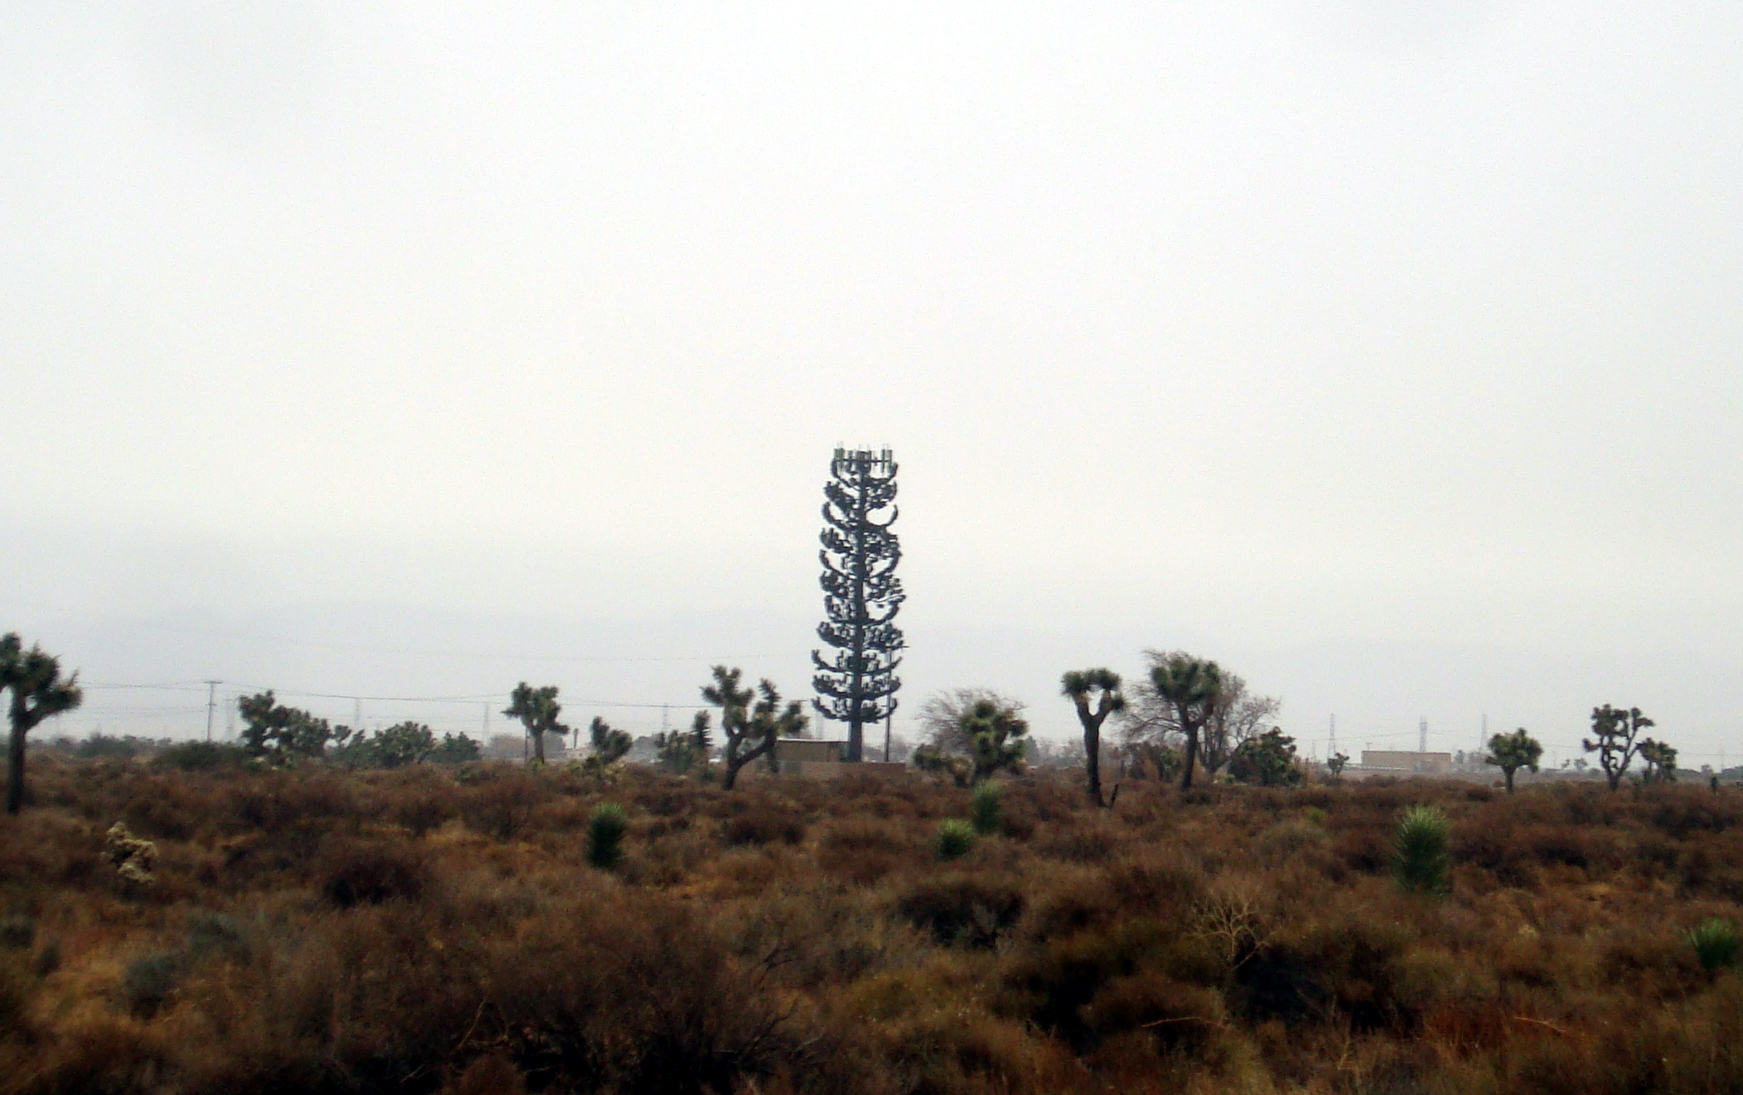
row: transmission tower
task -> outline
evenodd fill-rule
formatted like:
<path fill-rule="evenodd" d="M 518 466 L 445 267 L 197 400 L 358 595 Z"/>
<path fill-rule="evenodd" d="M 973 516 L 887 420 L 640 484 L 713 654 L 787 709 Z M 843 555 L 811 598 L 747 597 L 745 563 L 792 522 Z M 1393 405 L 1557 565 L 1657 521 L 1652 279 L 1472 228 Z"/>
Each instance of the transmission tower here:
<path fill-rule="evenodd" d="M 905 639 L 893 622 L 905 597 L 895 569 L 900 560 L 899 542 L 891 527 L 899 514 L 895 505 L 897 465 L 890 450 L 835 449 L 825 490 L 820 554 L 826 618 L 818 627 L 818 637 L 833 650 L 828 656 L 814 649 L 814 708 L 825 718 L 848 723 L 847 762 L 863 760 L 864 727 L 888 719 L 898 705 L 895 696 L 902 682 L 894 675 Z"/>
<path fill-rule="evenodd" d="M 217 680 L 209 679 L 204 681 L 208 686 L 208 694 L 206 740 L 209 744 L 213 739 L 213 731 L 216 707 L 216 687 L 223 682 Z"/>

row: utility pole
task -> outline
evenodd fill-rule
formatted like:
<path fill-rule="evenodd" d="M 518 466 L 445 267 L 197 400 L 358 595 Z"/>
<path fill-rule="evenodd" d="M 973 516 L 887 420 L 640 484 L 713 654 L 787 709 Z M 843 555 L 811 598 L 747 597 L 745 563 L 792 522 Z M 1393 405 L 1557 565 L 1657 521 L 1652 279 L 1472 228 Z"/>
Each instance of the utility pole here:
<path fill-rule="evenodd" d="M 1328 758 L 1337 755 L 1336 718 L 1334 713 L 1330 715 L 1329 737 Z"/>
<path fill-rule="evenodd" d="M 216 706 L 215 689 L 222 681 L 209 679 L 204 681 L 208 686 L 208 715 L 206 731 L 206 740 L 209 744 L 213 739 L 213 730 Z"/>
<path fill-rule="evenodd" d="M 885 763 L 890 763 L 891 757 L 892 739 L 893 705 L 886 713 L 885 741 L 884 742 L 883 759 Z"/>
<path fill-rule="evenodd" d="M 1425 717 L 1419 722 L 1419 746 L 1418 750 L 1419 754 L 1427 754 L 1427 731 L 1428 723 Z"/>

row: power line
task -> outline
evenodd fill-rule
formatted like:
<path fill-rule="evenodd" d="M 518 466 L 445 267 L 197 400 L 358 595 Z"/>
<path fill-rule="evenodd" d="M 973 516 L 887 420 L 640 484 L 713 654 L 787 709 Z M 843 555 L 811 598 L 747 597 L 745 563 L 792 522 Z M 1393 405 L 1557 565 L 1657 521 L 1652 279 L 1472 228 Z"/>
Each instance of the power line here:
<path fill-rule="evenodd" d="M 560 655 L 467 651 L 338 642 L 290 638 L 278 635 L 263 635 L 135 620 L 119 619 L 92 612 L 66 609 L 38 603 L 10 600 L 6 603 L 33 609 L 81 617 L 111 626 L 265 644 L 377 653 L 393 653 L 459 659 L 587 663 L 698 662 L 711 663 L 779 658 L 805 658 L 810 652 L 750 653 L 706 656 L 700 655 L 664 655 L 642 656 L 614 655 Z M 204 681 L 194 681 L 190 685 L 202 685 Z"/>

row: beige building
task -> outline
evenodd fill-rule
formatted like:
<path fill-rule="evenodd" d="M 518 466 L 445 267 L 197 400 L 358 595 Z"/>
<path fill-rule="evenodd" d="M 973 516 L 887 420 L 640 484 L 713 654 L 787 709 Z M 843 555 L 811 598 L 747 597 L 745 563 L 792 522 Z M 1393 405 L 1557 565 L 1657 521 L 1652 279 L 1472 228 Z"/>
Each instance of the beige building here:
<path fill-rule="evenodd" d="M 1448 753 L 1380 750 L 1363 750 L 1360 768 L 1366 773 L 1382 774 L 1452 775 L 1453 771 L 1452 755 Z"/>
<path fill-rule="evenodd" d="M 850 772 L 860 773 L 902 771 L 907 767 L 903 764 L 870 762 L 849 763 L 844 760 L 848 742 L 843 740 L 783 738 L 778 740 L 775 747 L 781 777 L 797 777 L 811 779 L 829 779 Z M 760 759 L 744 770 L 744 775 L 755 778 L 771 776 L 766 763 Z"/>

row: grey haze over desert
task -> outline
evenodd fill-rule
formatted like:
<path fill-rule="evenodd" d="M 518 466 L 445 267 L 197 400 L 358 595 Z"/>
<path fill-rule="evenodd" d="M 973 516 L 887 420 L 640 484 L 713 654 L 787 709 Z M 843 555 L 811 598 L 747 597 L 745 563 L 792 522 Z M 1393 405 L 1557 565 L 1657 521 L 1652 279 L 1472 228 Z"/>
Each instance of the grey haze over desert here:
<path fill-rule="evenodd" d="M 1481 729 L 1531 728 L 1556 764 L 1574 755 L 1593 705 L 1641 706 L 1690 768 L 1743 754 L 1734 732 L 1743 677 L 1743 9 L 1734 4 L 1257 2 L 1079 5 L 73 3 L 0 4 L 0 361 L 6 489 L 0 493 L 0 627 L 54 651 L 91 689 L 64 733 L 203 734 L 209 678 L 222 696 L 269 687 L 323 715 L 476 730 L 518 680 L 560 685 L 569 722 L 599 713 L 638 733 L 685 722 L 715 661 L 805 696 L 819 618 L 818 511 L 834 446 L 891 446 L 900 465 L 904 733 L 927 692 L 986 685 L 1022 698 L 1042 735 L 1074 730 L 1059 673 L 1100 664 L 1136 677 L 1146 646 L 1211 656 L 1283 702 L 1282 726 L 1322 757 L 1333 712 L 1341 748 L 1413 746 L 1422 718 L 1434 749 L 1476 749 Z"/>

